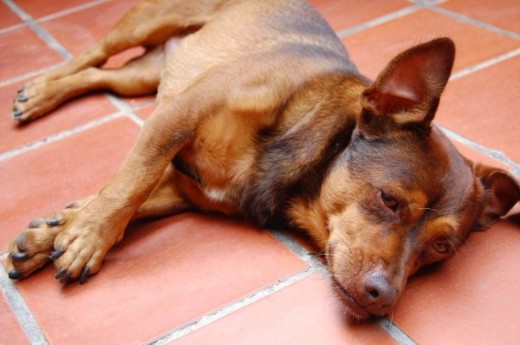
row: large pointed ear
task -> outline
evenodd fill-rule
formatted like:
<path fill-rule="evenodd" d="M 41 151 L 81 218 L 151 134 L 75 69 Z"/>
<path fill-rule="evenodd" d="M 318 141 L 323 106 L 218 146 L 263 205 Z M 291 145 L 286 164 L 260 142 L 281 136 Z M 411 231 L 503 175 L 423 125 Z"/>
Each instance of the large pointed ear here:
<path fill-rule="evenodd" d="M 411 48 L 401 53 L 392 60 L 369 88 L 364 91 L 361 102 L 367 116 L 391 118 L 393 122 L 402 125 L 414 124 L 428 129 L 437 109 L 440 96 L 444 89 L 450 76 L 455 56 L 455 47 L 453 41 L 448 38 L 440 38 Z"/>
<path fill-rule="evenodd" d="M 483 208 L 479 218 L 474 226 L 474 230 L 485 230 L 507 213 L 520 199 L 520 186 L 517 180 L 507 172 L 501 169 L 491 167 L 480 163 L 475 163 L 475 174 L 480 181 L 485 191 Z"/>

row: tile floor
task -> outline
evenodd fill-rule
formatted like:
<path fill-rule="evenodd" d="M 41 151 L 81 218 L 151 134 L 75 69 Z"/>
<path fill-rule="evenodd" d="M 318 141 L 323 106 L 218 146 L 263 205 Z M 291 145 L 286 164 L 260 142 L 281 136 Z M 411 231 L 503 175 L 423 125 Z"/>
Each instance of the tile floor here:
<path fill-rule="evenodd" d="M 62 286 L 54 280 L 51 266 L 41 271 L 28 280 L 13 284 L 0 264 L 0 344 L 202 344 L 516 344 L 520 338 L 520 219 L 518 206 L 511 216 L 486 233 L 475 234 L 454 259 L 429 272 L 422 272 L 412 279 L 395 312 L 388 318 L 368 324 L 348 324 L 323 275 L 323 267 L 293 235 L 255 228 L 233 220 L 194 214 L 187 214 L 135 226 L 109 255 L 102 272 L 84 285 Z M 1 0 L 0 5 L 0 231 L 0 254 L 4 260 L 6 243 L 33 218 L 59 208 L 72 199 L 95 191 L 116 171 L 153 106 L 153 97 L 131 99 L 102 94 L 86 97 L 61 107 L 54 114 L 25 127 L 17 127 L 10 118 L 11 102 L 17 88 L 29 78 L 64 62 L 97 40 L 135 0 L 106 1 L 102 0 Z M 459 48 L 454 71 L 436 119 L 468 157 L 504 167 L 516 175 L 520 174 L 520 123 L 517 119 L 520 109 L 520 4 L 517 0 L 395 1 L 311 0 L 338 33 L 363 73 L 373 78 L 391 56 L 414 43 L 445 34 L 453 38 Z M 117 66 L 134 51 L 109 62 Z"/>

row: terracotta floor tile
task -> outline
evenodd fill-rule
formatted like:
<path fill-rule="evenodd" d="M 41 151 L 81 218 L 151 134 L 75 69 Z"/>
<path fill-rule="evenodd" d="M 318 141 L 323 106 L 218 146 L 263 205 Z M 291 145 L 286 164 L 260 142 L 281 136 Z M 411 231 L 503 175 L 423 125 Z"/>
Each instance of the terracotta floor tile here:
<path fill-rule="evenodd" d="M 467 146 L 455 141 L 453 141 L 456 147 L 462 155 L 474 162 L 478 162 L 494 167 L 498 168 L 503 169 L 511 173 L 514 173 L 511 167 L 499 161 L 494 159 L 489 156 L 475 150 Z M 520 212 L 520 203 L 517 203 L 510 211 L 508 215 L 513 215 Z"/>
<path fill-rule="evenodd" d="M 91 129 L 68 138 L 42 147 L 5 161 L 0 162 L 0 206 L 0 230 L 0 246 L 2 252 L 6 246 L 7 241 L 26 226 L 31 219 L 45 215 L 56 210 L 62 209 L 67 203 L 98 191 L 104 184 L 119 168 L 124 158 L 134 142 L 139 130 L 138 126 L 128 119 L 120 119 L 95 128 Z"/>
<path fill-rule="evenodd" d="M 213 345 L 234 344 L 261 345 L 265 344 L 276 345 L 297 344 L 308 345 L 323 344 L 395 344 L 397 343 L 376 324 L 352 324 L 346 319 L 339 303 L 332 294 L 328 283 L 322 279 L 319 275 L 315 274 L 302 280 L 232 314 L 173 342 L 176 345 L 205 344 L 210 338 Z"/>
<path fill-rule="evenodd" d="M 473 234 L 467 243 L 455 257 L 426 275 L 420 276 L 410 281 L 407 289 L 394 314 L 394 321 L 408 334 L 421 345 L 438 344 L 472 344 L 516 344 L 520 336 L 518 325 L 520 318 L 520 285 L 518 281 L 520 266 L 516 264 L 520 259 L 520 242 L 518 216 L 516 222 L 502 221 L 486 232 Z"/>
<path fill-rule="evenodd" d="M 155 109 L 156 107 L 156 103 L 152 103 L 140 109 L 136 112 L 141 118 L 146 119 L 150 116 Z"/>
<path fill-rule="evenodd" d="M 3 66 L 0 70 L 0 80 L 8 79 L 58 63 L 64 60 L 55 51 L 50 48 L 28 27 L 22 27 L 18 29 L 0 34 L 0 66 Z"/>
<path fill-rule="evenodd" d="M 158 221 L 142 224 L 128 231 L 126 238 L 107 257 L 103 270 L 84 285 L 70 285 L 63 288 L 53 277 L 54 271 L 50 267 L 27 280 L 18 283 L 18 287 L 51 344 L 141 344 L 227 304 L 231 303 L 306 267 L 304 263 L 286 249 L 268 233 L 233 220 L 192 214 L 183 214 Z"/>
<path fill-rule="evenodd" d="M 440 5 L 442 7 L 447 9 L 464 15 L 516 33 L 520 33 L 520 8 L 518 0 L 502 0 L 498 2 L 491 0 L 481 0 L 477 1 L 471 0 L 458 0 L 456 1 L 448 1 Z"/>
<path fill-rule="evenodd" d="M 357 64 L 361 72 L 371 78 L 375 78 L 378 74 L 395 55 L 416 43 L 424 42 L 430 39 L 442 36 L 447 36 L 453 39 L 457 47 L 457 55 L 454 70 L 456 71 L 491 58 L 497 55 L 505 53 L 520 46 L 519 42 L 482 29 L 466 23 L 459 22 L 445 15 L 428 10 L 421 10 L 398 19 L 343 38 L 342 40 L 345 44 L 353 61 Z"/>
<path fill-rule="evenodd" d="M 335 31 L 339 31 L 346 28 L 351 27 L 401 9 L 411 5 L 409 1 L 387 1 L 383 0 L 367 1 L 345 0 L 341 1 L 333 0 L 310 0 L 310 3 L 320 11 Z"/>
<path fill-rule="evenodd" d="M 16 90 L 21 87 L 24 83 L 18 83 L 0 88 L 0 113 L 4 116 L 0 116 L 0 129 L 3 133 L 0 137 L 0 153 L 28 144 L 35 141 L 74 127 L 95 119 L 114 113 L 118 111 L 112 104 L 107 97 L 101 94 L 91 95 L 75 100 L 66 104 L 49 114 L 29 124 L 21 126 L 12 119 L 12 100 L 16 94 Z"/>
<path fill-rule="evenodd" d="M 122 97 L 122 99 L 134 109 L 152 108 L 155 104 L 156 95 L 149 95 L 148 96 L 132 97 Z"/>
<path fill-rule="evenodd" d="M 9 7 L 2 2 L 0 2 L 0 29 L 3 29 L 11 26 L 17 24 L 22 23 L 21 19 L 13 12 L 11 11 Z"/>
<path fill-rule="evenodd" d="M 42 17 L 58 12 L 72 8 L 78 6 L 87 4 L 94 1 L 92 0 L 75 0 L 59 1 L 37 0 L 15 0 L 14 2 L 24 10 L 29 15 L 34 18 L 38 18 Z"/>
<path fill-rule="evenodd" d="M 518 121 L 518 115 L 520 111 L 520 79 L 514 76 L 520 75 L 520 57 L 517 56 L 506 61 L 450 82 L 442 99 L 436 119 L 440 124 L 480 144 L 503 152 L 516 162 L 520 162 L 520 153 L 517 149 L 520 145 L 520 121 Z"/>
<path fill-rule="evenodd" d="M 0 344 L 21 344 L 30 344 L 29 340 L 24 333 L 18 321 L 12 311 L 7 301 L 4 293 L 0 291 L 0 329 L 2 330 L 0 333 Z"/>
<path fill-rule="evenodd" d="M 492 166 L 507 170 L 507 171 L 511 172 L 511 168 L 505 164 L 471 148 L 456 141 L 452 140 L 456 147 L 463 156 L 473 161 L 474 162 L 478 162 Z"/>
<path fill-rule="evenodd" d="M 54 37 L 67 49 L 74 55 L 78 54 L 93 45 L 106 35 L 109 31 L 130 7 L 138 1 L 136 0 L 121 0 L 117 1 L 111 1 L 94 6 L 41 24 L 43 28 L 49 32 Z"/>

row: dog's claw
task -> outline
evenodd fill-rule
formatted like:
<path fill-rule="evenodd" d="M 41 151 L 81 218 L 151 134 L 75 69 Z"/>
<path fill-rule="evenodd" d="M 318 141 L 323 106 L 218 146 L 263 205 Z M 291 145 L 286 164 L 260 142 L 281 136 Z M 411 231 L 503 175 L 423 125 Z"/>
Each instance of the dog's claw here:
<path fill-rule="evenodd" d="M 54 227 L 59 225 L 63 222 L 62 221 L 59 217 L 54 217 L 49 219 L 48 219 L 44 222 L 49 226 Z"/>
<path fill-rule="evenodd" d="M 54 261 L 60 257 L 65 251 L 63 248 L 58 248 L 50 255 L 49 259 L 53 261 Z"/>
<path fill-rule="evenodd" d="M 11 270 L 10 272 L 9 270 L 8 277 L 11 279 L 15 280 L 23 278 L 23 274 L 20 271 L 16 270 Z"/>
<path fill-rule="evenodd" d="M 79 283 L 81 284 L 85 283 L 88 278 L 88 277 L 90 273 L 90 269 L 88 265 L 86 266 L 85 266 L 79 278 Z"/>
<path fill-rule="evenodd" d="M 61 283 L 65 283 L 69 281 L 70 276 L 70 272 L 67 270 L 60 270 L 62 269 L 58 270 L 55 276 L 55 278 L 61 282 Z"/>
<path fill-rule="evenodd" d="M 36 218 L 31 221 L 28 226 L 30 228 L 37 228 L 39 227 L 47 221 L 43 218 Z"/>
<path fill-rule="evenodd" d="M 69 203 L 64 207 L 67 209 L 74 209 L 79 207 L 79 206 L 78 202 L 74 201 Z"/>
<path fill-rule="evenodd" d="M 11 254 L 11 259 L 14 261 L 24 261 L 28 259 L 29 258 L 29 254 L 25 252 L 16 252 Z"/>
<path fill-rule="evenodd" d="M 20 109 L 16 109 L 15 111 L 14 109 L 13 116 L 15 120 L 21 120 L 21 118 L 23 114 L 23 113 Z"/>
<path fill-rule="evenodd" d="M 28 101 L 28 97 L 25 94 L 23 90 L 22 91 L 22 92 L 18 94 L 17 101 L 19 102 L 23 102 L 21 103 Z"/>
<path fill-rule="evenodd" d="M 25 232 L 23 232 L 17 237 L 16 241 L 16 245 L 18 249 L 18 250 L 23 251 L 25 250 Z"/>

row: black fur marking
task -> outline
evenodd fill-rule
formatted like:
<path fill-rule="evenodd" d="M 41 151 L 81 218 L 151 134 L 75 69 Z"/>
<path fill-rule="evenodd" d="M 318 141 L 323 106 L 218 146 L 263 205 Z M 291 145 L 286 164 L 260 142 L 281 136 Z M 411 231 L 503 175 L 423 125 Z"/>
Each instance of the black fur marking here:
<path fill-rule="evenodd" d="M 202 183 L 200 176 L 185 163 L 180 156 L 176 156 L 173 160 L 172 162 L 174 166 L 178 171 L 191 178 L 195 181 L 200 184 Z"/>
<path fill-rule="evenodd" d="M 258 139 L 260 147 L 257 160 L 257 172 L 251 179 L 245 188 L 241 202 L 241 207 L 247 217 L 261 225 L 271 224 L 284 221 L 284 212 L 291 199 L 297 196 L 311 199 L 317 194 L 332 160 L 349 144 L 356 122 L 356 117 L 351 110 L 340 106 L 348 102 L 341 100 L 334 100 L 329 98 L 342 96 L 323 88 L 323 83 L 317 86 L 322 90 L 322 98 L 313 97 L 318 103 L 309 112 L 300 116 L 298 121 L 291 126 L 277 133 L 278 128 L 271 131 L 264 131 Z M 325 81 L 330 88 L 338 88 L 347 79 L 343 76 L 337 78 L 333 77 Z M 318 92 L 314 89 L 303 91 L 299 98 L 293 101 L 297 104 L 306 98 L 306 92 Z M 291 111 L 290 103 L 285 111 Z M 336 104 L 335 108 L 330 108 L 330 104 Z"/>

